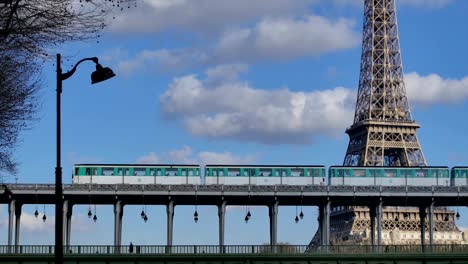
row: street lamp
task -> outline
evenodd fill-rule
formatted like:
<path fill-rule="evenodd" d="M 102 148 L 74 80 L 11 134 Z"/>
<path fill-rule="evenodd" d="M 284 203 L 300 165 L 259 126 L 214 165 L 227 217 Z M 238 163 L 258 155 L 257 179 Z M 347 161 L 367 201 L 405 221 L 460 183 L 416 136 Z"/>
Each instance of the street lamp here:
<path fill-rule="evenodd" d="M 70 72 L 62 73 L 61 64 L 61 55 L 57 53 L 57 87 L 56 92 L 57 120 L 56 124 L 57 134 L 56 138 L 57 142 L 57 152 L 55 174 L 55 194 L 56 198 L 55 209 L 55 264 L 63 263 L 63 201 L 62 178 L 61 155 L 61 104 L 62 82 L 72 76 L 75 72 L 78 65 L 85 61 L 93 61 L 96 65 L 96 70 L 91 75 L 91 84 L 93 84 L 104 81 L 115 76 L 115 75 L 111 69 L 107 67 L 102 67 L 98 62 L 98 58 L 95 57 L 83 59 L 77 62 Z"/>

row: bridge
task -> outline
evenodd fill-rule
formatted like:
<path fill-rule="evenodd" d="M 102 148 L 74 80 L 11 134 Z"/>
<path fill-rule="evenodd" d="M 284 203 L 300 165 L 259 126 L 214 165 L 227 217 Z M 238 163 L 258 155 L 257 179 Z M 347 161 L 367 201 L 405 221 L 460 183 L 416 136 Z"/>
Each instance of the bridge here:
<path fill-rule="evenodd" d="M 219 246 L 196 245 L 176 246 L 135 246 L 132 250 L 127 246 L 91 246 L 72 246 L 66 247 L 64 257 L 65 263 L 136 263 L 163 263 L 172 264 L 231 263 L 293 263 L 308 264 L 319 263 L 323 264 L 364 263 L 400 264 L 407 263 L 416 264 L 429 263 L 433 264 L 440 263 L 468 263 L 468 245 L 436 245 L 423 247 L 406 245 L 402 246 L 324 246 L 313 248 L 297 245 L 255 245 Z M 0 263 L 53 263 L 54 245 L 38 246 L 0 246 Z"/>
<path fill-rule="evenodd" d="M 277 246 L 277 222 L 278 206 L 292 206 L 301 204 L 305 206 L 319 206 L 319 213 L 320 245 L 329 246 L 330 222 L 331 206 L 368 206 L 375 214 L 375 220 L 371 222 L 374 227 L 371 232 L 371 240 L 373 245 L 381 245 L 381 231 L 382 206 L 407 206 L 418 207 L 422 226 L 426 225 L 425 219 L 427 214 L 429 223 L 429 245 L 433 245 L 433 214 L 434 206 L 468 206 L 468 186 L 455 187 L 443 186 L 345 186 L 311 185 L 301 186 L 285 185 L 258 186 L 254 185 L 139 185 L 63 184 L 64 246 L 70 246 L 71 228 L 71 218 L 74 205 L 82 204 L 87 206 L 92 198 L 92 204 L 114 205 L 114 246 L 121 246 L 122 220 L 124 205 L 142 205 L 143 197 L 146 205 L 165 205 L 167 214 L 167 246 L 173 246 L 173 229 L 174 207 L 178 205 L 213 205 L 218 207 L 219 225 L 219 246 L 224 246 L 224 234 L 225 210 L 227 205 L 240 205 L 265 206 L 269 207 L 270 227 L 270 245 Z M 20 225 L 21 207 L 25 204 L 55 204 L 55 184 L 7 184 L 0 186 L 0 203 L 8 204 L 9 208 L 8 235 L 8 246 L 13 246 L 13 230 L 15 235 L 15 246 L 20 246 Z M 421 237 L 425 238 L 425 228 L 421 228 Z M 425 243 L 421 240 L 423 248 Z"/>

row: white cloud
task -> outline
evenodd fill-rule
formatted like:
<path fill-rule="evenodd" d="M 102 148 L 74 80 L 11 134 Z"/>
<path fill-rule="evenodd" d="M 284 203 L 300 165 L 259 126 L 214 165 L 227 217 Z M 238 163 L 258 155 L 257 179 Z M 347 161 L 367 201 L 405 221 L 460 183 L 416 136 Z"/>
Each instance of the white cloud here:
<path fill-rule="evenodd" d="M 414 72 L 405 75 L 405 80 L 407 88 L 407 94 L 411 104 L 421 104 L 425 105 L 441 103 L 460 103 L 468 99 L 468 76 L 461 79 L 444 79 L 440 76 L 436 74 L 432 74 L 425 76 L 421 76 Z"/>
<path fill-rule="evenodd" d="M 134 58 L 122 60 L 118 62 L 118 69 L 117 71 L 127 77 L 132 74 L 138 71 L 147 70 L 169 71 L 182 70 L 195 64 L 203 63 L 206 59 L 206 55 L 202 52 L 192 49 L 185 49 L 175 50 L 162 49 L 158 50 L 144 50 L 136 55 Z"/>
<path fill-rule="evenodd" d="M 257 89 L 235 78 L 242 67 L 234 67 L 224 66 L 215 70 L 208 71 L 209 75 L 204 81 L 193 75 L 189 75 L 174 79 L 167 91 L 159 98 L 163 110 L 166 115 L 182 119 L 187 130 L 194 135 L 212 138 L 227 138 L 261 142 L 270 144 L 293 143 L 306 143 L 311 141 L 314 136 L 321 135 L 335 135 L 342 132 L 352 119 L 355 96 L 352 90 L 340 87 L 330 90 L 310 92 L 292 92 L 287 89 L 267 90 Z M 225 81 L 210 82 L 218 77 L 216 73 L 231 76 Z"/>
<path fill-rule="evenodd" d="M 397 6 L 399 4 L 404 5 L 418 7 L 437 8 L 441 8 L 446 6 L 455 1 L 453 0 L 398 0 L 397 2 Z"/>
<path fill-rule="evenodd" d="M 140 32 L 144 33 L 153 32 L 159 32 L 167 30 L 178 30 L 196 32 L 204 34 L 209 33 L 209 34 L 219 32 L 230 26 L 241 24 L 248 24 L 256 21 L 261 17 L 272 17 L 302 14 L 306 11 L 308 6 L 317 0 L 269 0 L 266 2 L 263 0 L 199 0 L 195 1 L 191 0 L 143 0 L 138 2 L 138 7 L 129 9 L 124 12 L 118 14 L 111 22 L 110 31 L 115 32 L 131 33 Z"/>
<path fill-rule="evenodd" d="M 245 28 L 226 32 L 221 38 L 216 47 L 215 56 L 219 57 L 223 61 L 232 61 L 237 60 L 244 61 L 251 61 L 261 59 L 271 60 L 274 59 L 286 59 L 304 56 L 315 56 L 331 52 L 356 47 L 359 43 L 359 34 L 353 31 L 354 21 L 345 19 L 340 19 L 333 21 L 321 16 L 308 16 L 301 19 L 279 18 L 281 19 L 265 19 L 261 21 L 253 28 Z"/>
<path fill-rule="evenodd" d="M 204 151 L 194 153 L 191 147 L 185 146 L 180 149 L 175 149 L 162 154 L 163 158 L 163 162 L 174 164 L 178 163 L 183 164 L 199 164 L 203 165 L 208 164 L 250 164 L 254 163 L 256 159 L 254 155 L 240 156 L 235 155 L 230 152 L 226 151 L 222 152 Z M 156 156 L 155 152 L 151 152 L 147 155 L 142 157 Z M 160 162 L 160 160 L 155 161 L 151 163 L 156 163 Z"/>
<path fill-rule="evenodd" d="M 255 62 L 261 60 L 283 60 L 306 56 L 316 56 L 357 46 L 359 42 L 359 34 L 353 30 L 354 22 L 346 19 L 330 20 L 324 17 L 316 16 L 307 16 L 299 19 L 285 18 L 264 18 L 251 27 L 226 31 L 212 44 L 205 45 L 202 49 L 194 48 L 143 50 L 132 58 L 123 59 L 118 64 L 118 72 L 126 76 L 138 71 L 145 70 L 171 71 L 182 70 L 194 66 L 246 62 Z"/>
<path fill-rule="evenodd" d="M 246 70 L 246 66 L 241 64 L 220 66 L 207 70 L 206 78 L 202 79 L 195 75 L 187 75 L 173 80 L 164 94 L 160 96 L 160 104 L 165 115 L 180 120 L 187 131 L 194 135 L 211 138 L 220 138 L 260 142 L 270 144 L 296 144 L 309 143 L 316 137 L 322 135 L 334 136 L 342 134 L 346 127 L 351 124 L 356 100 L 355 90 L 341 87 L 321 91 L 303 92 L 293 92 L 286 88 L 270 90 L 258 89 L 239 79 L 238 75 Z M 445 79 L 435 74 L 420 76 L 416 73 L 406 74 L 407 94 L 411 103 L 416 104 L 459 103 L 468 99 L 468 77 L 459 80 Z"/>
<path fill-rule="evenodd" d="M 401 6 L 406 6 L 415 7 L 422 8 L 420 7 L 427 8 L 442 8 L 454 2 L 454 0 L 397 0 L 396 5 L 397 3 L 397 8 Z M 345 6 L 351 6 L 362 7 L 364 2 L 363 0 L 332 0 L 335 5 L 344 7 Z"/>
<path fill-rule="evenodd" d="M 151 152 L 146 155 L 138 158 L 137 157 L 136 163 L 139 164 L 153 164 L 161 162 L 155 153 L 156 152 Z"/>

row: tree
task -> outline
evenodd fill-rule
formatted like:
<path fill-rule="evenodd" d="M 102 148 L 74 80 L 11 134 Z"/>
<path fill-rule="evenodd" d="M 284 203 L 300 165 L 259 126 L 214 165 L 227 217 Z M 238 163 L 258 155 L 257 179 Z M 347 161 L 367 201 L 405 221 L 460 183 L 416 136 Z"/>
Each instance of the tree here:
<path fill-rule="evenodd" d="M 3 172 L 15 174 L 17 165 L 11 156 L 18 141 L 18 136 L 21 131 L 29 127 L 30 121 L 34 120 L 40 101 L 38 95 L 41 86 L 40 73 L 41 67 L 48 58 L 48 54 L 50 49 L 71 41 L 81 41 L 96 38 L 109 22 L 109 14 L 119 9 L 123 12 L 123 7 L 135 6 L 137 0 L 0 0 L 0 152 L 0 174 Z"/>

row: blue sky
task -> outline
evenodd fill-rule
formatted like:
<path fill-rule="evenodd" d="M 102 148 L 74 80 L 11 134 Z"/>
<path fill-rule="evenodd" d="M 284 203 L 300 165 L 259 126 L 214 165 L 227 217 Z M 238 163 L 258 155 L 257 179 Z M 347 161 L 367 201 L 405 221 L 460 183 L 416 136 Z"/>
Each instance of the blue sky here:
<path fill-rule="evenodd" d="M 64 182 L 71 183 L 71 168 L 74 163 L 130 163 L 141 162 L 196 163 L 311 164 L 338 165 L 342 163 L 349 139 L 343 130 L 352 123 L 359 72 L 362 21 L 362 0 L 304 0 L 292 1 L 280 0 L 220 1 L 210 0 L 190 1 L 145 0 L 125 13 L 116 12 L 116 18 L 99 40 L 70 44 L 50 52 L 62 52 L 64 72 L 81 58 L 98 56 L 101 63 L 114 69 L 118 77 L 91 87 L 89 77 L 94 68 L 92 63 L 82 64 L 74 76 L 64 82 L 63 103 L 62 143 Z M 431 165 L 468 165 L 468 140 L 465 133 L 468 129 L 468 33 L 465 16 L 468 9 L 468 2 L 460 0 L 398 0 L 398 15 L 402 55 L 408 95 L 414 119 L 421 125 L 418 134 L 427 162 Z M 22 140 L 15 153 L 19 166 L 18 183 L 52 183 L 54 179 L 55 155 L 55 60 L 52 56 L 43 69 L 44 87 L 41 93 L 42 108 L 31 128 L 20 135 Z M 200 220 L 197 225 L 192 222 L 193 207 L 176 207 L 174 244 L 218 244 L 216 207 L 199 207 Z M 139 216 L 140 206 L 125 207 L 123 244 L 165 244 L 165 208 L 160 206 L 149 207 L 149 221 L 145 225 Z M 246 225 L 243 220 L 245 208 L 229 208 L 226 221 L 226 244 L 258 244 L 269 242 L 267 207 L 252 209 L 253 219 Z M 74 211 L 72 244 L 113 244 L 113 215 L 111 206 L 97 206 L 98 222 L 93 224 L 86 216 L 88 206 L 77 206 Z M 295 207 L 280 207 L 278 241 L 306 245 L 315 232 L 317 213 L 315 208 L 303 208 L 306 216 L 298 225 L 293 222 Z M 21 235 L 23 244 L 53 243 L 52 221 L 53 207 L 46 207 L 47 223 L 32 217 L 35 205 L 25 206 Z M 0 243 L 6 243 L 7 209 L 2 205 L 0 212 Z M 468 210 L 461 209 L 460 226 L 468 226 Z"/>

